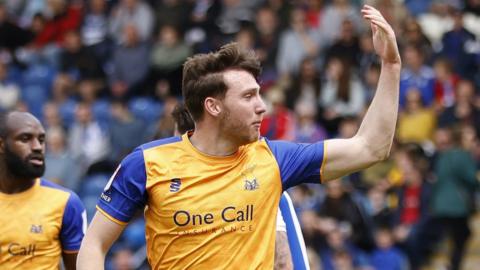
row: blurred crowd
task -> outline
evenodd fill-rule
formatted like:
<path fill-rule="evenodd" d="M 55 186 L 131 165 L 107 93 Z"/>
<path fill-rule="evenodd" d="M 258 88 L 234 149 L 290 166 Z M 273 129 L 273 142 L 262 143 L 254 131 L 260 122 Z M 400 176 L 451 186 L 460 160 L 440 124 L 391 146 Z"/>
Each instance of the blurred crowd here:
<path fill-rule="evenodd" d="M 364 171 L 324 185 L 303 185 L 289 190 L 300 219 L 313 269 L 413 269 L 427 262 L 442 236 L 451 235 L 452 246 L 450 269 L 458 269 L 470 234 L 469 219 L 475 211 L 480 154 L 480 0 L 146 0 L 0 0 L 0 110 L 18 109 L 31 112 L 42 120 L 47 132 L 46 177 L 78 192 L 92 217 L 98 197 L 118 162 L 135 147 L 148 141 L 173 135 L 174 125 L 171 112 L 181 100 L 182 63 L 195 53 L 205 53 L 233 40 L 256 52 L 264 68 L 259 80 L 268 109 L 260 131 L 264 137 L 307 143 L 335 137 L 346 138 L 354 135 L 375 92 L 381 65 L 375 53 L 369 25 L 360 17 L 360 6 L 366 3 L 378 8 L 396 31 L 403 63 L 400 87 L 400 111 L 395 145 L 388 160 Z M 113 251 L 108 267 L 112 269 L 135 269 L 145 265 L 143 220 L 139 217 L 127 229 Z"/>

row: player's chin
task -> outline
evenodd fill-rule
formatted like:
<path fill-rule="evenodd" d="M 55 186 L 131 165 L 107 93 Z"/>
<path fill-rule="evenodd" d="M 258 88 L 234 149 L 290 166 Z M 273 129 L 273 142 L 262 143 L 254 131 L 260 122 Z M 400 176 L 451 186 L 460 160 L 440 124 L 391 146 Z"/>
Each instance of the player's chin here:
<path fill-rule="evenodd" d="M 260 136 L 260 134 L 259 130 L 254 130 L 251 135 L 250 138 L 251 138 L 251 142 L 255 142 L 255 141 L 259 140 Z"/>

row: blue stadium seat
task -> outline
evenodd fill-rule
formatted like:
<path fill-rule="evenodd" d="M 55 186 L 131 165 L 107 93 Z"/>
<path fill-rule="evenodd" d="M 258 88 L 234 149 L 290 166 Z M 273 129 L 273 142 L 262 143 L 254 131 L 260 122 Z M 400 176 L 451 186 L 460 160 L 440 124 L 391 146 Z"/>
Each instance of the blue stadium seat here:
<path fill-rule="evenodd" d="M 44 64 L 36 64 L 28 67 L 23 73 L 21 81 L 22 86 L 33 85 L 41 86 L 49 90 L 51 89 L 56 72 L 54 68 L 48 65 Z"/>
<path fill-rule="evenodd" d="M 109 175 L 105 174 L 95 174 L 85 178 L 81 183 L 79 194 L 80 197 L 85 206 L 87 212 L 88 220 L 90 221 L 94 214 L 96 210 L 96 205 L 100 196 L 103 191 L 105 186 L 109 179 Z"/>
<path fill-rule="evenodd" d="M 91 108 L 94 119 L 98 121 L 102 128 L 106 127 L 111 119 L 110 106 L 111 105 L 109 101 L 104 99 L 100 99 L 96 101 L 95 101 Z"/>
<path fill-rule="evenodd" d="M 146 123 L 153 123 L 159 119 L 163 112 L 163 104 L 150 98 L 144 97 L 138 97 L 131 100 L 128 105 L 131 112 L 138 118 L 142 120 Z"/>
<path fill-rule="evenodd" d="M 36 64 L 30 66 L 23 72 L 20 83 L 21 91 L 22 95 L 22 99 L 27 105 L 32 114 L 40 118 L 42 114 L 42 109 L 44 104 L 50 97 L 53 80 L 56 73 L 53 67 L 46 64 Z"/>
<path fill-rule="evenodd" d="M 25 102 L 29 109 L 32 114 L 40 118 L 42 115 L 42 109 L 44 104 L 48 101 L 49 97 L 49 93 L 48 89 L 44 88 L 43 86 L 39 85 L 31 84 L 33 85 L 28 85 L 21 87 L 21 99 Z"/>
<path fill-rule="evenodd" d="M 130 223 L 125 229 L 123 233 L 123 238 L 126 243 L 134 250 L 137 250 L 146 244 L 145 233 L 145 222 L 143 218 L 139 218 Z"/>

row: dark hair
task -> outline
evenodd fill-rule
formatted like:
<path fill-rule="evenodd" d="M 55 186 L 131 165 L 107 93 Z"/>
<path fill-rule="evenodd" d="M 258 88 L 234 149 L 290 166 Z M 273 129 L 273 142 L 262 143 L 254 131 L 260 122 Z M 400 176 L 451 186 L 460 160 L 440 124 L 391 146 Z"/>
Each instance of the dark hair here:
<path fill-rule="evenodd" d="M 186 108 L 183 104 L 178 104 L 174 109 L 172 112 L 172 116 L 174 120 L 177 125 L 177 129 L 180 134 L 182 134 L 190 130 L 193 130 L 195 126 L 194 127 L 194 122 L 190 114 Z"/>
<path fill-rule="evenodd" d="M 261 71 L 260 62 L 252 51 L 243 50 L 237 43 L 230 43 L 223 46 L 216 52 L 205 54 L 198 54 L 188 59 L 183 66 L 182 90 L 186 106 L 192 117 L 196 121 L 202 118 L 204 110 L 204 100 L 208 97 L 224 98 L 227 90 L 227 86 L 224 80 L 222 72 L 231 69 L 236 69 L 245 70 L 257 78 Z"/>

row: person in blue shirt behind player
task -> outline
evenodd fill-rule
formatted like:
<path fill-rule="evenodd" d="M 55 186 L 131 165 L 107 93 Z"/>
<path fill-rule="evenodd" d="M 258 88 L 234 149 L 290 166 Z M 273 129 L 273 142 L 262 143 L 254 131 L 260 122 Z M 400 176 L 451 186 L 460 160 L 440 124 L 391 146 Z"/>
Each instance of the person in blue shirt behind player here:
<path fill-rule="evenodd" d="M 76 270 L 76 258 L 87 226 L 85 209 L 79 198 L 71 191 L 51 182 L 41 178 L 45 170 L 44 156 L 45 152 L 45 130 L 39 121 L 31 114 L 24 112 L 1 112 L 0 117 L 0 261 L 0 269 L 58 269 L 62 258 L 66 270 Z"/>

